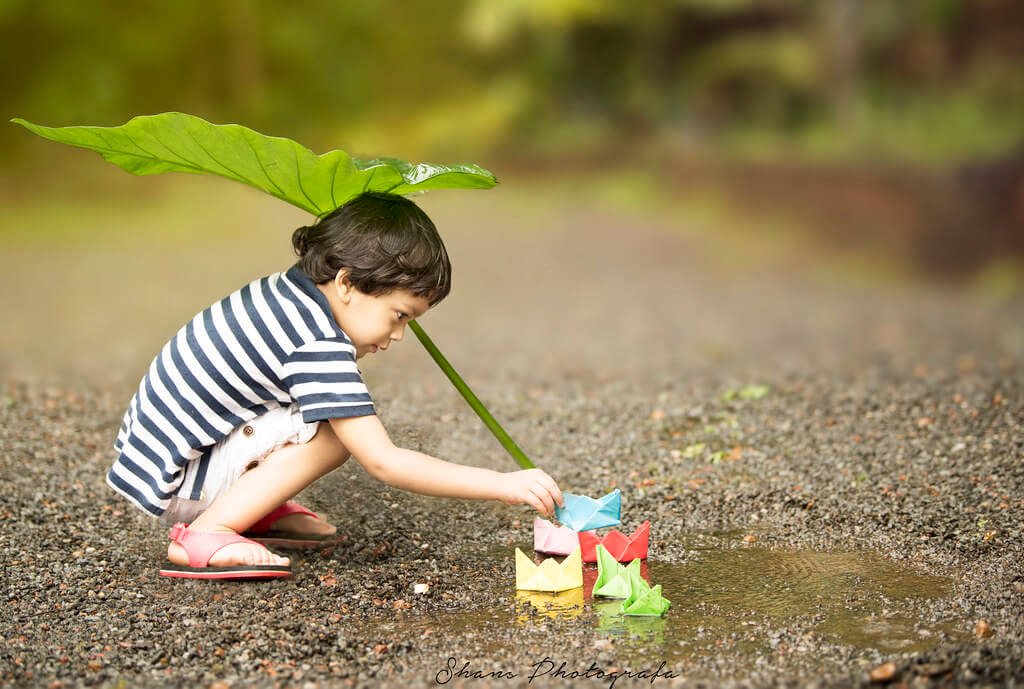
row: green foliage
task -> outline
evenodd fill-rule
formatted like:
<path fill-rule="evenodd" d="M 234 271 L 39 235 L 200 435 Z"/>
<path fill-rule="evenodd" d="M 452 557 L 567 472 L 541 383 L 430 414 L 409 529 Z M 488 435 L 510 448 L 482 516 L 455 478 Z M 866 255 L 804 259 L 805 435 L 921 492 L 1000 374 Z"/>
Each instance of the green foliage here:
<path fill-rule="evenodd" d="M 428 164 L 415 165 L 393 158 L 358 159 L 338 149 L 319 156 L 290 139 L 265 136 L 240 125 L 213 125 L 198 117 L 180 113 L 165 113 L 160 115 L 136 117 L 120 127 L 79 126 L 54 128 L 37 125 L 18 118 L 12 120 L 44 138 L 92 150 L 136 176 L 167 172 L 206 173 L 222 176 L 254 187 L 316 215 L 324 215 L 366 190 L 401 194 L 443 188 L 478 189 L 493 187 L 497 181 L 491 173 L 474 165 L 441 166 Z"/>
<path fill-rule="evenodd" d="M 1024 100 L 1011 24 L 1015 0 L 908 0 L 901 2 L 762 0 L 464 0 L 448 3 L 412 3 L 396 4 L 362 1 L 317 4 L 315 12 L 296 12 L 290 4 L 250 0 L 194 0 L 142 5 L 103 0 L 80 4 L 61 0 L 0 0 L 0 31 L 9 57 L 2 69 L 4 109 L 39 122 L 124 122 L 131 114 L 183 109 L 213 121 L 244 121 L 264 132 L 277 128 L 314 147 L 334 142 L 356 155 L 375 150 L 401 151 L 404 157 L 469 156 L 509 151 L 556 156 L 663 143 L 768 160 L 800 155 L 822 159 L 876 157 L 939 163 L 1006 151 L 1024 138 Z M 0 131 L 0 161 L 26 152 L 12 129 Z"/>
<path fill-rule="evenodd" d="M 700 457 L 707 446 L 705 443 L 697 443 L 687 446 L 682 452 L 682 457 L 690 459 Z"/>
<path fill-rule="evenodd" d="M 812 89 L 818 87 L 822 80 L 820 73 L 823 68 L 820 57 L 809 37 L 794 31 L 780 32 L 758 37 L 740 36 L 719 41 L 706 49 L 699 55 L 690 71 L 690 77 L 699 83 L 714 87 L 724 84 L 745 82 L 748 89 L 756 87 L 776 90 L 793 89 Z"/>
<path fill-rule="evenodd" d="M 738 390 L 732 389 L 728 390 L 722 394 L 723 401 L 731 401 L 737 399 L 742 399 L 753 400 L 760 399 L 770 393 L 771 388 L 767 385 L 753 384 L 744 387 Z"/>

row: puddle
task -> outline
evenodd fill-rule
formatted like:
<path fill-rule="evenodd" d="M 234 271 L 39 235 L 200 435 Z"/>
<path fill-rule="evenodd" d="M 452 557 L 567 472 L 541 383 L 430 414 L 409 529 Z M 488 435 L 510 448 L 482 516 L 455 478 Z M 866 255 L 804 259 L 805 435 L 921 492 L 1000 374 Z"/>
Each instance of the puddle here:
<path fill-rule="evenodd" d="M 948 599 L 952 593 L 952 578 L 921 574 L 872 552 L 778 551 L 755 547 L 738 547 L 726 537 L 696 537 L 688 546 L 689 557 L 685 563 L 643 562 L 642 574 L 651 582 L 660 585 L 673 606 L 663 618 L 620 616 L 619 601 L 591 596 L 597 566 L 584 565 L 584 587 L 556 594 L 515 591 L 515 606 L 499 605 L 483 612 L 423 616 L 395 624 L 419 626 L 442 626 L 451 633 L 488 631 L 492 638 L 507 638 L 526 626 L 536 626 L 546 618 L 564 621 L 618 646 L 632 660 L 654 659 L 685 664 L 710 653 L 727 654 L 748 667 L 767 654 L 786 651 L 786 642 L 809 640 L 804 651 L 819 652 L 822 646 L 839 645 L 888 653 L 925 650 L 945 640 L 967 638 L 966 626 L 960 620 L 924 618 L 929 601 Z M 481 588 L 501 590 L 503 577 L 511 588 L 515 578 L 510 565 L 516 545 L 529 554 L 530 544 L 514 544 L 493 549 L 486 554 L 501 573 L 496 581 L 481 582 Z"/>
<path fill-rule="evenodd" d="M 906 567 L 870 552 L 775 551 L 754 547 L 704 550 L 683 565 L 649 562 L 652 579 L 674 594 L 673 604 L 678 620 L 662 619 L 663 629 L 685 645 L 687 636 L 713 636 L 757 640 L 743 630 L 757 626 L 758 619 L 772 623 L 804 618 L 810 622 L 808 631 L 823 636 L 834 643 L 884 652 L 923 650 L 956 633 L 955 624 L 948 620 L 929 622 L 916 620 L 916 614 L 928 600 L 948 599 L 952 592 L 952 578 L 918 574 Z"/>

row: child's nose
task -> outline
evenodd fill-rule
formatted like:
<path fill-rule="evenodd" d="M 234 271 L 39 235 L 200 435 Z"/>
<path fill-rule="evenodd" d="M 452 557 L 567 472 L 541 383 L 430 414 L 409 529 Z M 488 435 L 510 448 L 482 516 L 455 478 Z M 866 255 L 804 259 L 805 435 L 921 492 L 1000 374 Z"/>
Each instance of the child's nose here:
<path fill-rule="evenodd" d="M 404 324 L 394 330 L 390 335 L 392 341 L 399 342 L 403 339 L 405 327 Z"/>

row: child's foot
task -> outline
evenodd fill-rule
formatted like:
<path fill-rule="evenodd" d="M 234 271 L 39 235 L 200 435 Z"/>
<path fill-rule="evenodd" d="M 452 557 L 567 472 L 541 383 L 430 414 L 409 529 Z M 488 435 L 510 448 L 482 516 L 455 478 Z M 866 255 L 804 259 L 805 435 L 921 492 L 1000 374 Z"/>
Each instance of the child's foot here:
<path fill-rule="evenodd" d="M 285 515 L 271 524 L 272 528 L 277 531 L 285 531 L 299 534 L 322 535 L 326 536 L 333 535 L 337 532 L 336 528 L 319 515 L 295 514 Z"/>
<path fill-rule="evenodd" d="M 289 566 L 289 559 L 277 555 L 258 543 L 247 543 L 241 542 L 225 546 L 213 554 L 209 560 L 208 567 L 228 567 L 242 565 L 266 565 Z M 176 565 L 189 566 L 189 557 L 184 548 L 176 542 L 171 542 L 168 547 L 167 556 L 170 561 Z M 209 531 L 224 533 L 235 533 L 228 529 L 215 529 Z"/>

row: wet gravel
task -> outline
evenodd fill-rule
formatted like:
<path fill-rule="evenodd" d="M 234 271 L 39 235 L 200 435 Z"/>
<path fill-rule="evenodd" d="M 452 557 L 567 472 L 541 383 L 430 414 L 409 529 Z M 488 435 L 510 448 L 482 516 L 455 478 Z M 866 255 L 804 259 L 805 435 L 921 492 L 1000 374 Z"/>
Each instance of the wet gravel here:
<path fill-rule="evenodd" d="M 93 358 L 77 377 L 56 378 L 24 367 L 3 371 L 0 402 L 0 554 L 6 586 L 0 622 L 0 684 L 15 686 L 259 686 L 435 685 L 450 667 L 517 677 L 451 677 L 451 686 L 534 686 L 567 682 L 554 674 L 528 679 L 545 657 L 578 672 L 580 686 L 834 687 L 849 686 L 1021 686 L 1024 675 L 1024 303 L 987 303 L 963 292 L 934 286 L 868 287 L 812 279 L 799 270 L 723 270 L 708 248 L 657 222 L 571 207 L 527 219 L 461 199 L 423 202 L 445 230 L 456 271 L 455 293 L 422 323 L 524 449 L 568 491 L 594 495 L 621 488 L 625 525 L 652 520 L 651 562 L 682 564 L 697 558 L 695 536 L 721 548 L 874 552 L 917 573 L 948 577 L 951 593 L 906 604 L 921 624 L 948 622 L 952 630 L 921 651 L 889 652 L 846 644 L 815 630 L 815 616 L 750 616 L 750 639 L 693 639 L 698 651 L 663 669 L 675 677 L 609 679 L 607 673 L 658 668 L 660 658 L 678 657 L 658 636 L 629 638 L 602 632 L 589 610 L 574 618 L 547 617 L 516 598 L 511 575 L 512 545 L 529 542 L 532 515 L 526 508 L 427 498 L 381 487 L 352 462 L 307 490 L 299 499 L 331 516 L 341 536 L 327 548 L 293 554 L 293 577 L 268 583 L 173 581 L 156 576 L 167 543 L 162 528 L 117 498 L 102 482 L 124 406 L 151 350 L 130 361 Z M 414 342 L 363 365 L 381 414 L 396 442 L 460 462 L 510 469 L 512 464 Z M 490 213 L 501 243 L 474 231 L 469 219 Z M 663 620 L 668 628 L 687 611 L 683 591 L 664 591 L 676 603 Z M 221 295 L 185 295 L 198 309 Z M 514 230 L 533 221 L 551 230 L 542 234 Z M 626 221 L 632 232 L 624 246 L 618 228 Z M 591 666 L 607 676 L 584 676 Z"/>

